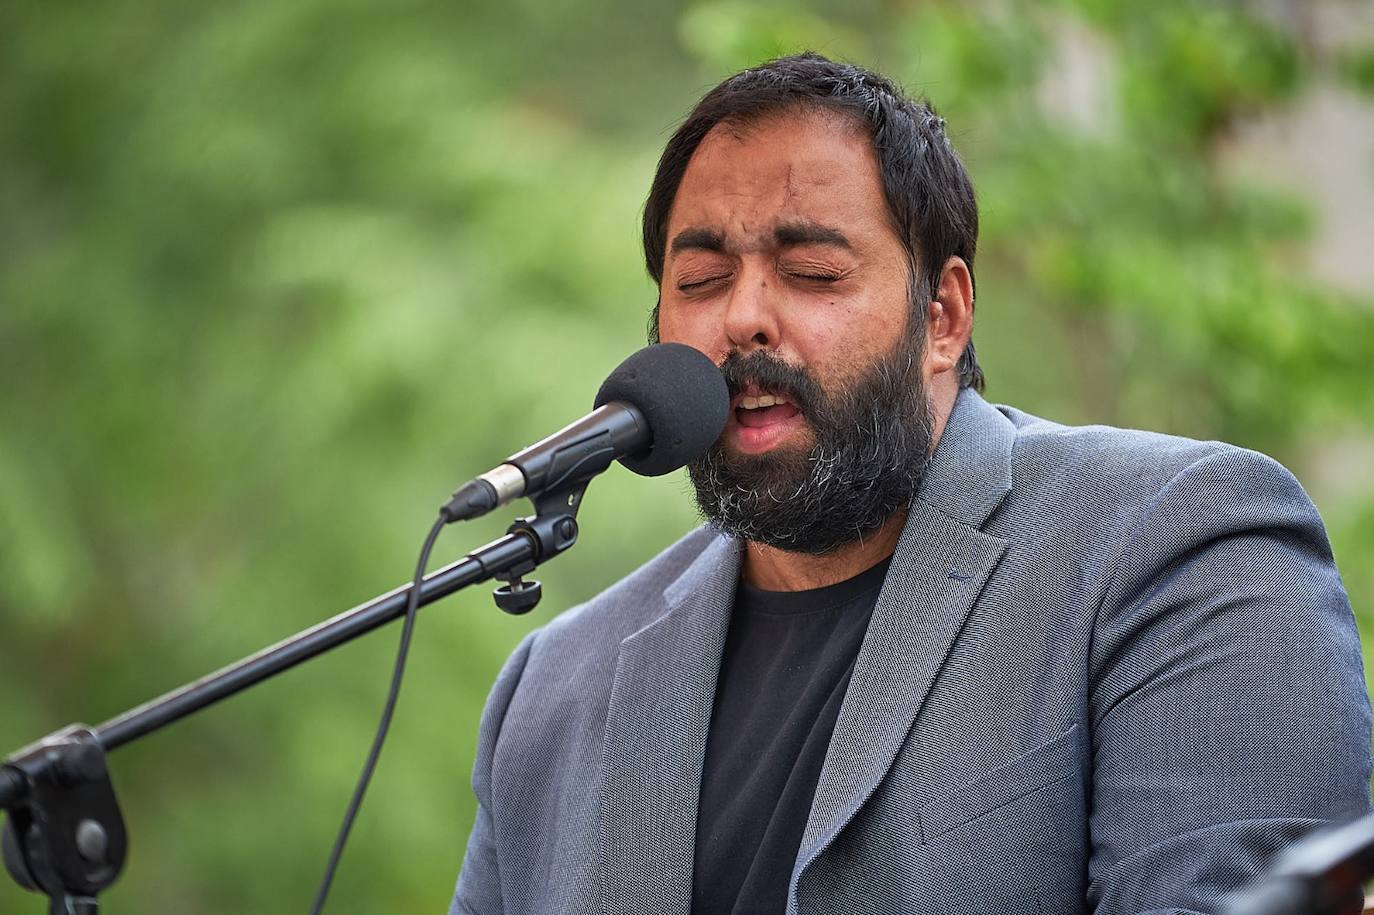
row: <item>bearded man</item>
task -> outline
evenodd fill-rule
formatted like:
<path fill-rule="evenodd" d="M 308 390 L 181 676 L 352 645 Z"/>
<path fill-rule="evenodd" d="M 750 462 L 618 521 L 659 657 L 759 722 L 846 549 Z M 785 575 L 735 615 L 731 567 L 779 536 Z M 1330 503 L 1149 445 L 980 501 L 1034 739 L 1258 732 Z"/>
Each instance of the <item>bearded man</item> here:
<path fill-rule="evenodd" d="M 1315 827 L 1367 811 L 1371 720 L 1355 624 L 1318 515 L 1292 476 L 1267 457 L 1228 446 L 1103 427 L 1069 428 L 985 402 L 971 335 L 977 215 L 972 186 L 936 115 L 872 72 L 803 54 L 734 75 L 704 97 L 666 146 L 644 214 L 645 258 L 661 292 L 650 336 L 691 345 L 720 363 L 734 399 L 726 431 L 690 474 L 707 524 L 602 594 L 526 637 L 500 674 L 483 717 L 473 783 L 480 806 L 452 907 L 453 913 L 1212 913 L 1224 893 L 1258 874 L 1273 851 Z"/>

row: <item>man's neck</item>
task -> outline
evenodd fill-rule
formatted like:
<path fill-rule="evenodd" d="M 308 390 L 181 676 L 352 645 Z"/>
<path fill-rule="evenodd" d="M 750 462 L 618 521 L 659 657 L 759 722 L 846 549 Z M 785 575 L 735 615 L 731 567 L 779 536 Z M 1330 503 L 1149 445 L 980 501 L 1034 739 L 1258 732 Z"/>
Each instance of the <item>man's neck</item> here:
<path fill-rule="evenodd" d="M 751 541 L 746 544 L 742 575 L 743 582 L 758 588 L 775 591 L 798 591 L 823 587 L 854 577 L 892 555 L 905 524 L 907 510 L 903 507 L 875 531 L 828 554 L 814 555 L 786 551 Z"/>

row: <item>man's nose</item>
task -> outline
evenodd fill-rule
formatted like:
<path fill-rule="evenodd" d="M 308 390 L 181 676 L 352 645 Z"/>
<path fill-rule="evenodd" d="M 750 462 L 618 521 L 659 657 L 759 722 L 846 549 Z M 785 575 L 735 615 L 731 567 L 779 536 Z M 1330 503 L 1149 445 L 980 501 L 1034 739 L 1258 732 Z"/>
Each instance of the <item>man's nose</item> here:
<path fill-rule="evenodd" d="M 746 264 L 742 266 L 736 282 L 730 291 L 725 318 L 725 331 L 729 340 L 738 351 L 746 354 L 760 348 L 776 349 L 780 343 L 780 285 L 770 269 L 760 265 Z"/>

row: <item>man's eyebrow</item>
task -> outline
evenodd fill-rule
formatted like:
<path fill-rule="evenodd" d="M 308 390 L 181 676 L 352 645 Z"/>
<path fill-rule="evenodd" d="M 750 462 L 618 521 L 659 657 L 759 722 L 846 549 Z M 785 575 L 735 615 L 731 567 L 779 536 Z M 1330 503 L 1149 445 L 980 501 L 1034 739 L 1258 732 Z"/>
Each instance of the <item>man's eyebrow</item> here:
<path fill-rule="evenodd" d="M 725 249 L 725 242 L 723 234 L 715 230 L 700 227 L 685 229 L 677 234 L 672 240 L 670 248 L 671 252 L 675 254 L 688 249 L 698 249 L 722 253 Z"/>
<path fill-rule="evenodd" d="M 795 222 L 779 225 L 774 231 L 775 242 L 780 246 L 790 246 L 810 244 L 830 245 L 852 251 L 852 246 L 846 236 L 839 230 L 813 222 Z"/>
<path fill-rule="evenodd" d="M 844 234 L 837 229 L 814 222 L 800 221 L 781 224 L 773 230 L 774 243 L 780 247 L 814 244 L 827 245 L 852 251 L 852 245 Z M 675 254 L 692 249 L 726 253 L 727 247 L 724 235 L 717 230 L 703 227 L 690 227 L 679 232 L 670 242 L 670 251 Z"/>

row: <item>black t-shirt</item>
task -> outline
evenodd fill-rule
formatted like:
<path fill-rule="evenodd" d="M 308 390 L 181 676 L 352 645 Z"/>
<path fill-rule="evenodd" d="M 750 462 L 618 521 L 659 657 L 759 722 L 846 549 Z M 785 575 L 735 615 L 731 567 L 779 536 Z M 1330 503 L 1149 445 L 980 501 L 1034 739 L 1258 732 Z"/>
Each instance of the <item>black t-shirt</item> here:
<path fill-rule="evenodd" d="M 827 587 L 799 592 L 770 592 L 740 583 L 723 655 L 706 752 L 698 816 L 693 887 L 693 912 L 699 915 L 765 915 L 785 912 L 787 888 L 825 756 L 856 658 L 888 567 L 887 560 L 855 577 Z"/>

